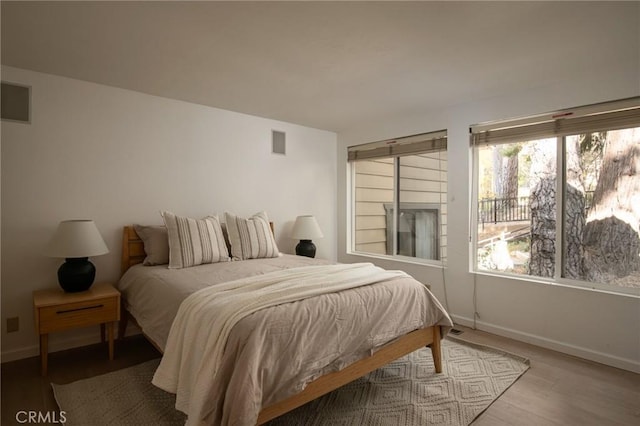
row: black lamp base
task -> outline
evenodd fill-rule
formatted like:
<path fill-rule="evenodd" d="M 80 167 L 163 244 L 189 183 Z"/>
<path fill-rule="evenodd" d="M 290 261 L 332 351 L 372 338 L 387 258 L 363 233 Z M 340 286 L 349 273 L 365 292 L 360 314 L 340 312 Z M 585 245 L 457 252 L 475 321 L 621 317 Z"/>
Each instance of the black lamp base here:
<path fill-rule="evenodd" d="M 94 265 L 86 258 L 67 258 L 58 270 L 58 278 L 59 284 L 65 292 L 79 292 L 88 290 L 94 282 L 96 270 Z"/>
<path fill-rule="evenodd" d="M 295 251 L 296 249 L 296 255 L 309 257 L 314 259 L 316 252 L 316 247 L 311 240 L 301 240 L 296 246 Z"/>

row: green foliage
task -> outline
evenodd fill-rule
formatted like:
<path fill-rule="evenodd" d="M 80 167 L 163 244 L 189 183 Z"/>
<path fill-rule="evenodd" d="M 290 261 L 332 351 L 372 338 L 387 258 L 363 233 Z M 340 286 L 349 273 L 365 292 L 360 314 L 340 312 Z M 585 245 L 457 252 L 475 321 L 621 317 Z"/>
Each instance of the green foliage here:
<path fill-rule="evenodd" d="M 527 254 L 530 250 L 530 239 L 531 238 L 527 237 L 525 238 L 521 238 L 513 240 L 508 243 L 510 253 L 511 252 L 516 251 L 527 252 Z"/>
<path fill-rule="evenodd" d="M 519 188 L 521 188 L 529 185 L 530 174 L 532 159 L 530 154 L 523 154 L 519 156 L 518 184 Z"/>
<path fill-rule="evenodd" d="M 522 149 L 522 143 L 512 143 L 510 144 L 506 144 L 500 147 L 500 154 L 504 157 L 510 158 L 511 157 L 518 155 L 518 154 Z"/>

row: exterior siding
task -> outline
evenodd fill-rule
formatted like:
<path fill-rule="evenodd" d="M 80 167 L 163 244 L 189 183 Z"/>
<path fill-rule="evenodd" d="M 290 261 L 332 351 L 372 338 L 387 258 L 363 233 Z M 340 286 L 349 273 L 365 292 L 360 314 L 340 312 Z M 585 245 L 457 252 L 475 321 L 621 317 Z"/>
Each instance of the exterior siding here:
<path fill-rule="evenodd" d="M 355 177 L 355 251 L 382 254 L 387 254 L 387 221 L 385 205 L 393 203 L 394 176 L 394 158 L 355 161 Z M 447 222 L 447 152 L 436 152 L 400 157 L 400 203 L 409 203 L 426 204 L 439 207 L 440 213 L 439 219 L 440 233 L 440 258 L 446 260 Z"/>

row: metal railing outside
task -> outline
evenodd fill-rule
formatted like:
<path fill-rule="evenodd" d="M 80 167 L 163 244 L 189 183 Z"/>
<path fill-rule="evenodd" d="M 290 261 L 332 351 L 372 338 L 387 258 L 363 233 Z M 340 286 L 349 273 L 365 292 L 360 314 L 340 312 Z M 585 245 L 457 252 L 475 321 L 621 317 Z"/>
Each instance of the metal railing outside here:
<path fill-rule="evenodd" d="M 530 203 L 530 197 L 524 195 L 523 197 L 501 198 L 497 198 L 483 199 L 478 202 L 478 222 L 483 224 L 488 223 L 494 223 L 528 221 L 531 219 Z M 586 191 L 585 196 L 585 212 L 590 208 L 593 202 L 594 191 Z"/>
<path fill-rule="evenodd" d="M 527 221 L 530 220 L 530 216 L 529 197 L 514 197 L 512 198 L 503 198 L 483 199 L 478 202 L 478 221 L 483 224 L 490 223 Z"/>

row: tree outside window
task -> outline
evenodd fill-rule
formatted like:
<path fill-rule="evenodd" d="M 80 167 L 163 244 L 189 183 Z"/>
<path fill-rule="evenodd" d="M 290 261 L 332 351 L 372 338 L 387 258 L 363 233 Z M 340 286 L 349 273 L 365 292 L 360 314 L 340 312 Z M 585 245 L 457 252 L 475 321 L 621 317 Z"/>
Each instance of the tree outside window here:
<path fill-rule="evenodd" d="M 477 158 L 476 179 L 478 199 L 477 208 L 476 268 L 480 271 L 504 272 L 587 284 L 596 283 L 613 288 L 640 288 L 640 127 L 635 126 L 545 137 L 526 138 L 482 144 L 476 148 Z M 640 125 L 640 112 L 635 119 Z"/>

